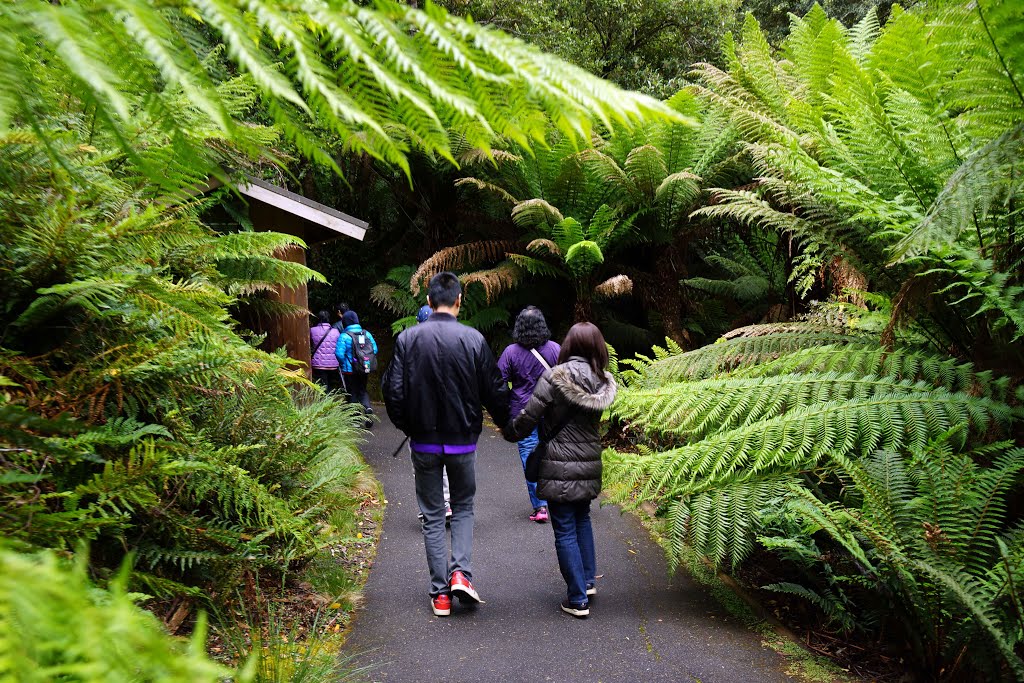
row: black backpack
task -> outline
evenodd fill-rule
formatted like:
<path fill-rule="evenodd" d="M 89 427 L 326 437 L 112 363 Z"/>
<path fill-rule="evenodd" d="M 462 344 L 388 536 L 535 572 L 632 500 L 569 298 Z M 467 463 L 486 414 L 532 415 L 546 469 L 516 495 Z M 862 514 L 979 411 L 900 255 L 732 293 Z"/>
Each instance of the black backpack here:
<path fill-rule="evenodd" d="M 352 339 L 352 349 L 353 353 L 352 370 L 353 374 L 368 374 L 378 369 L 378 363 L 376 355 L 373 348 L 373 345 L 365 331 L 357 332 L 350 331 L 346 332 Z"/>

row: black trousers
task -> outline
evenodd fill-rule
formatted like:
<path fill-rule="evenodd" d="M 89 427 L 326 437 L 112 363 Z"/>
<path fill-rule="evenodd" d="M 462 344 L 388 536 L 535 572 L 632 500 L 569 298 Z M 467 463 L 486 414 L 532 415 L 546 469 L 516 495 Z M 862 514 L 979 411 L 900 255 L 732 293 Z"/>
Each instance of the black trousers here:
<path fill-rule="evenodd" d="M 320 385 L 328 392 L 335 392 L 342 391 L 344 386 L 338 369 L 322 369 L 312 368 L 312 377 L 313 381 Z"/>
<path fill-rule="evenodd" d="M 368 375 L 359 373 L 345 373 L 343 377 L 346 389 L 350 402 L 361 404 L 368 413 L 371 409 L 369 398 L 367 390 L 368 380 Z"/>

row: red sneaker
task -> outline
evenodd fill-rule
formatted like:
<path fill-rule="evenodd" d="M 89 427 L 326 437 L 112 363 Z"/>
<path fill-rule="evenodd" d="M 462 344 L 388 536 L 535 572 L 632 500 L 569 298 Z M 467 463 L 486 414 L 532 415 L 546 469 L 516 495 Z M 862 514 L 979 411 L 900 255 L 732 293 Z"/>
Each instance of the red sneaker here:
<path fill-rule="evenodd" d="M 441 594 L 431 599 L 433 613 L 437 616 L 446 616 L 450 615 L 451 609 L 451 596 L 447 594 Z"/>
<path fill-rule="evenodd" d="M 452 594 L 458 597 L 463 602 L 468 601 L 476 603 L 482 602 L 481 598 L 470 582 L 461 571 L 456 570 L 451 576 L 450 587 Z"/>

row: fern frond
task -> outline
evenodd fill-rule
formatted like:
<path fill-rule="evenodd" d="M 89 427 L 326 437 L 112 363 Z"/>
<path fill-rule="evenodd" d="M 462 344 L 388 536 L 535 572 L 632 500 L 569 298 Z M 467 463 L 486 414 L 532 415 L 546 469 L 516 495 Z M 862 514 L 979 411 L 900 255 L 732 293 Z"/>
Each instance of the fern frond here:
<path fill-rule="evenodd" d="M 84 562 L 71 563 L 53 553 L 25 554 L 4 550 L 0 556 L 0 642 L 5 676 L 23 680 L 38 676 L 41 671 L 55 678 L 77 678 L 87 680 L 135 677 L 141 668 L 170 683 L 216 679 L 237 674 L 209 659 L 204 653 L 205 619 L 201 617 L 187 647 L 171 638 L 155 615 L 139 607 L 127 589 L 128 563 L 124 566 L 106 590 L 93 585 Z"/>
<path fill-rule="evenodd" d="M 447 270 L 456 270 L 473 264 L 503 260 L 508 252 L 516 249 L 517 243 L 510 241 L 492 240 L 468 243 L 442 249 L 420 264 L 410 279 L 409 286 L 413 295 L 418 296 L 426 281 L 435 274 Z"/>
<path fill-rule="evenodd" d="M 510 254 L 508 256 L 508 260 L 530 275 L 553 278 L 564 277 L 565 273 L 561 268 L 547 261 L 519 254 Z"/>
<path fill-rule="evenodd" d="M 868 375 L 825 373 L 821 374 L 777 375 L 764 378 L 742 379 L 727 378 L 664 384 L 652 389 L 631 389 L 621 392 L 612 410 L 613 415 L 627 421 L 637 422 L 652 432 L 674 434 L 693 439 L 746 426 L 781 415 L 798 408 L 825 403 L 848 401 L 863 401 L 871 398 L 928 392 L 934 388 L 923 382 L 901 381 Z"/>
<path fill-rule="evenodd" d="M 562 250 L 554 241 L 542 238 L 538 238 L 531 241 L 527 246 L 527 250 L 536 253 L 543 251 L 553 256 L 562 256 Z"/>
<path fill-rule="evenodd" d="M 1007 378 L 994 379 L 991 372 L 977 372 L 971 364 L 960 363 L 956 359 L 925 353 L 897 349 L 892 351 L 876 346 L 838 345 L 826 345 L 802 349 L 783 355 L 776 359 L 742 367 L 730 373 L 730 377 L 767 377 L 798 373 L 850 373 L 888 377 L 902 381 L 923 381 L 934 387 L 943 387 L 949 390 L 988 395 L 1001 400 L 1006 398 Z"/>
<path fill-rule="evenodd" d="M 640 197 L 652 202 L 668 175 L 668 168 L 662 151 L 653 145 L 649 144 L 637 147 L 630 151 L 626 158 L 624 169 Z"/>
<path fill-rule="evenodd" d="M 669 512 L 671 550 L 670 561 L 674 567 L 683 556 L 687 544 L 719 566 L 729 561 L 735 568 L 754 548 L 754 531 L 759 528 L 759 519 L 768 505 L 776 505 L 789 496 L 790 489 L 795 483 L 795 478 L 787 475 L 749 480 L 739 477 L 721 481 L 716 488 L 675 502 Z"/>
<path fill-rule="evenodd" d="M 955 426 L 965 423 L 982 432 L 994 423 L 1006 424 L 1012 417 L 1011 407 L 995 401 L 937 390 L 925 392 L 816 404 L 797 408 L 780 416 L 731 430 L 713 434 L 697 443 L 668 451 L 636 463 L 644 482 L 640 490 L 646 497 L 656 492 L 673 497 L 686 496 L 713 489 L 721 479 L 742 473 L 751 479 L 772 472 L 792 472 L 812 468 L 825 457 L 868 453 L 880 449 L 924 448 L 928 442 Z"/>
<path fill-rule="evenodd" d="M 545 225 L 552 226 L 564 220 L 560 211 L 545 200 L 540 198 L 534 198 L 517 203 L 512 209 L 511 216 L 514 223 L 519 227 L 527 229 L 533 229 Z"/>
<path fill-rule="evenodd" d="M 483 287 L 487 304 L 492 303 L 497 297 L 518 285 L 522 280 L 527 271 L 514 260 L 510 259 L 493 268 L 475 271 L 465 275 L 460 278 L 464 287 L 468 290 L 469 286 L 477 283 Z"/>
<path fill-rule="evenodd" d="M 612 277 L 597 285 L 594 289 L 595 296 L 602 298 L 613 298 L 631 294 L 633 290 L 633 282 L 628 276 L 620 274 Z"/>
<path fill-rule="evenodd" d="M 832 595 L 827 592 L 823 594 L 791 582 L 779 582 L 762 586 L 763 589 L 795 596 L 806 600 L 818 608 L 833 622 L 845 629 L 850 629 L 855 625 L 855 619 L 847 611 L 845 606 Z"/>
<path fill-rule="evenodd" d="M 952 567 L 939 567 L 922 560 L 911 559 L 907 562 L 921 573 L 929 577 L 945 590 L 966 612 L 987 637 L 1016 677 L 1024 679 L 1024 662 L 1014 649 L 1014 647 L 996 621 L 989 594 L 978 579 Z"/>
<path fill-rule="evenodd" d="M 454 183 L 456 187 L 472 187 L 482 192 L 490 193 L 505 202 L 512 205 L 517 205 L 521 202 L 506 190 L 498 185 L 475 178 L 470 177 L 468 178 L 459 178 Z"/>
<path fill-rule="evenodd" d="M 958 241 L 963 233 L 972 234 L 975 230 L 976 221 L 986 219 L 1001 202 L 1012 202 L 1014 197 L 1024 195 L 1024 178 L 1017 169 L 1017 165 L 1024 152 L 1024 123 L 1011 129 L 971 154 L 950 177 L 923 220 L 893 247 L 893 257 L 897 260 L 918 257 L 927 252 L 945 253 L 947 245 Z"/>
<path fill-rule="evenodd" d="M 720 341 L 714 344 L 652 364 L 644 370 L 644 385 L 653 386 L 664 382 L 707 378 L 726 371 L 730 371 L 776 359 L 783 355 L 811 347 L 833 346 L 841 345 L 845 348 L 860 349 L 877 349 L 878 343 L 866 337 L 843 333 L 841 330 L 804 328 L 805 331 L 780 332 L 763 336 L 739 337 Z"/>

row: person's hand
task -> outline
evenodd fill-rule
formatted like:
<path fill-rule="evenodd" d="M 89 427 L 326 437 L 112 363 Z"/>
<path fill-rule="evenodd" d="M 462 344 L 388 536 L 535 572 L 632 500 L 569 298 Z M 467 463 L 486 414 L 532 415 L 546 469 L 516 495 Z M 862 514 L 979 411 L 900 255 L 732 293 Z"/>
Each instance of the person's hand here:
<path fill-rule="evenodd" d="M 513 429 L 513 421 L 510 420 L 502 429 L 502 435 L 505 440 L 511 442 L 517 442 Z"/>

